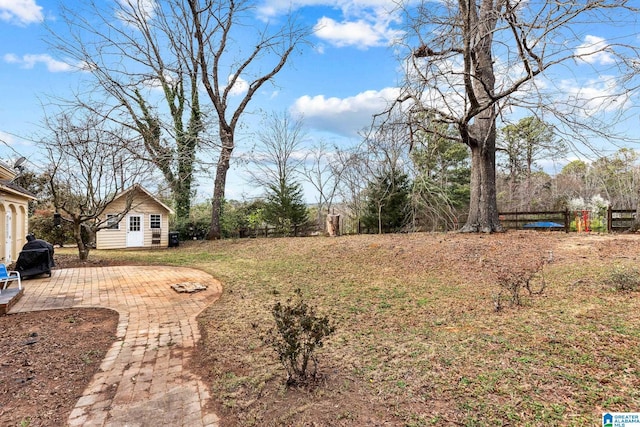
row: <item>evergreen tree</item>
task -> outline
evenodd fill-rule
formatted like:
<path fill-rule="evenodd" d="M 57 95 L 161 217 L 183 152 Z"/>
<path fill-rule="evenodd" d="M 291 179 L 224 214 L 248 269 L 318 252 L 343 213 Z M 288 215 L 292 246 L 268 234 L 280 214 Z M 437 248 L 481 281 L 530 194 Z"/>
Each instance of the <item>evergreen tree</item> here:
<path fill-rule="evenodd" d="M 379 233 L 388 232 L 397 232 L 405 225 L 410 212 L 410 184 L 407 175 L 396 170 L 392 170 L 384 173 L 373 181 L 369 183 L 367 191 L 367 202 L 364 215 L 362 219 L 364 226 L 369 229 L 377 229 Z"/>
<path fill-rule="evenodd" d="M 295 182 L 289 183 L 281 179 L 278 185 L 270 185 L 267 192 L 266 203 L 264 210 L 264 217 L 267 223 L 275 226 L 277 231 L 289 236 L 293 228 L 293 236 L 297 235 L 298 228 L 306 223 L 308 219 L 308 214 L 306 205 L 303 200 L 303 190 L 301 184 Z"/>

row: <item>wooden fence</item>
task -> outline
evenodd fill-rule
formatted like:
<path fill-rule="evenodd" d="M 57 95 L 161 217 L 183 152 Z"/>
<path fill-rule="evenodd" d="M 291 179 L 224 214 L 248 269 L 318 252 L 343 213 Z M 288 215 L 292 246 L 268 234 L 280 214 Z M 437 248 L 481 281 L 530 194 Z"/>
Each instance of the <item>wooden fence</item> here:
<path fill-rule="evenodd" d="M 606 218 L 593 216 L 589 211 L 572 211 L 566 210 L 554 211 L 504 212 L 499 213 L 501 224 L 506 229 L 522 229 L 552 231 L 563 231 L 567 233 L 575 231 L 621 232 L 629 229 L 635 220 L 636 211 L 629 209 L 614 209 L 609 207 L 606 214 Z M 287 234 L 273 227 L 262 227 L 251 229 L 241 229 L 236 237 L 244 238 L 249 237 L 267 237 L 304 236 L 324 234 L 324 230 L 320 228 L 314 222 L 302 227 L 293 227 Z M 344 215 L 340 217 L 340 234 L 344 235 L 353 234 L 374 233 L 378 230 L 368 230 L 364 228 L 359 220 Z"/>
<path fill-rule="evenodd" d="M 499 213 L 500 221 L 504 229 L 530 229 L 539 230 L 562 231 L 569 232 L 571 223 L 569 210 L 563 211 L 543 211 L 517 212 L 503 212 Z"/>
<path fill-rule="evenodd" d="M 607 212 L 607 216 L 608 232 L 618 232 L 628 230 L 633 224 L 635 220 L 636 216 L 636 210 L 624 209 L 612 209 L 610 206 Z"/>
<path fill-rule="evenodd" d="M 619 232 L 624 231 L 630 228 L 635 220 L 636 213 L 636 209 L 615 209 L 608 207 L 606 215 L 606 219 L 594 216 L 590 211 L 571 211 L 567 210 L 559 211 L 502 212 L 499 214 L 502 225 L 506 229 L 527 229 L 557 231 L 563 231 L 567 233 L 571 231 L 584 231 Z M 594 221 L 599 221 L 602 219 L 604 223 L 599 223 L 594 225 Z"/>

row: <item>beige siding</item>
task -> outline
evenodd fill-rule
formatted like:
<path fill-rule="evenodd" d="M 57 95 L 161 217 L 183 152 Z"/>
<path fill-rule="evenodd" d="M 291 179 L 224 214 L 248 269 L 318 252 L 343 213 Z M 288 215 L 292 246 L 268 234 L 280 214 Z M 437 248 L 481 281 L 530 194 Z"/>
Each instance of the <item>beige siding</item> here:
<path fill-rule="evenodd" d="M 10 193 L 0 192 L 0 262 L 4 263 L 15 262 L 26 240 L 26 235 L 28 232 L 28 198 Z M 7 225 L 7 216 L 9 213 L 11 217 L 11 223 Z M 7 244 L 7 236 L 10 236 L 10 240 Z"/>
<path fill-rule="evenodd" d="M 169 219 L 169 212 L 161 205 L 147 195 L 139 192 L 135 197 L 130 212 L 119 222 L 119 229 L 103 229 L 98 232 L 96 238 L 96 243 L 97 249 L 118 249 L 127 247 L 127 222 L 129 217 L 133 215 L 139 215 L 141 218 L 142 231 L 144 236 L 143 243 L 143 247 L 168 247 Z M 152 234 L 150 216 L 153 214 L 161 214 L 161 241 L 160 245 L 152 245 Z M 124 210 L 126 201 L 124 196 L 114 201 L 105 212 L 105 216 L 110 214 L 114 215 Z"/>

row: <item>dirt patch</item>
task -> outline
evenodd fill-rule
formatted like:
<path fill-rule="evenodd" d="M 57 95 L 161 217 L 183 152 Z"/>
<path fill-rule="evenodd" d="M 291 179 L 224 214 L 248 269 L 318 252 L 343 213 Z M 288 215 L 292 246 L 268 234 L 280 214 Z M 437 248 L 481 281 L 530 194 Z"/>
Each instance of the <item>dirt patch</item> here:
<path fill-rule="evenodd" d="M 123 265 L 130 265 L 135 263 L 129 261 L 116 260 L 105 258 L 97 258 L 89 256 L 89 260 L 83 261 L 79 260 L 77 255 L 57 254 L 56 253 L 55 258 L 56 269 L 72 268 L 95 267 L 103 267 Z"/>
<path fill-rule="evenodd" d="M 115 311 L 104 309 L 68 309 L 12 314 L 1 317 L 2 335 L 0 342 L 0 426 L 64 426 L 71 411 L 100 365 L 107 351 L 115 340 L 118 315 Z"/>
<path fill-rule="evenodd" d="M 65 425 L 68 416 L 99 367 L 104 356 L 116 338 L 117 312 L 106 309 L 66 309 L 12 314 L 0 317 L 2 331 L 0 341 L 0 426 L 52 426 Z M 133 262 L 95 258 L 80 262 L 77 255 L 55 254 L 55 269 L 110 266 L 133 264 Z"/>

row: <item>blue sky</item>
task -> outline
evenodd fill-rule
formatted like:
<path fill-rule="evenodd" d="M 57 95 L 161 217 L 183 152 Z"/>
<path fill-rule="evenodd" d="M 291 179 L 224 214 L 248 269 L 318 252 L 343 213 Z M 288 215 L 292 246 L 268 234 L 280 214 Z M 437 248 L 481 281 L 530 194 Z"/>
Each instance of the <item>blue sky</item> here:
<path fill-rule="evenodd" d="M 387 0 L 262 0 L 255 11 L 261 20 L 282 20 L 290 9 L 300 12 L 308 23 L 317 27 L 310 46 L 305 47 L 275 79 L 276 86 L 262 91 L 251 107 L 303 114 L 310 135 L 315 139 L 322 138 L 328 143 L 346 146 L 358 142 L 357 132 L 370 123 L 372 114 L 379 112 L 397 93 L 400 76 L 392 41 L 402 35 L 402 23 L 397 15 L 390 12 L 394 2 Z M 33 141 L 41 131 L 40 125 L 43 115 L 43 106 L 50 95 L 65 96 L 78 87 L 80 77 L 63 58 L 55 57 L 45 42 L 48 27 L 56 31 L 61 24 L 57 0 L 0 0 L 0 141 L 0 158 L 7 160 L 25 156 L 36 166 L 39 162 L 36 145 Z M 579 64 L 572 68 L 568 67 L 557 77 L 565 80 L 562 86 L 567 94 L 577 91 L 591 94 L 595 100 L 599 94 L 608 91 L 605 83 L 587 79 Z M 602 26 L 580 30 L 584 49 L 591 49 L 622 32 L 626 35 L 638 28 Z M 252 186 L 244 182 L 241 170 L 236 167 L 230 171 L 227 197 L 237 199 L 252 192 Z M 199 197 L 204 198 L 210 195 L 213 176 L 200 176 Z M 604 52 L 587 58 L 590 66 L 606 66 L 610 58 Z M 634 121 L 626 125 L 630 133 L 636 133 L 640 124 L 636 113 Z M 73 7 L 75 0 L 65 0 L 66 7 Z"/>
<path fill-rule="evenodd" d="M 371 115 L 383 108 L 390 90 L 398 84 L 397 65 L 389 41 L 398 34 L 397 23 L 389 13 L 389 2 L 382 0 L 329 1 L 301 0 L 293 3 L 293 8 L 303 12 L 304 20 L 312 25 L 321 24 L 321 29 L 312 37 L 312 44 L 293 57 L 288 66 L 276 76 L 275 87 L 265 87 L 250 109 L 265 108 L 281 112 L 303 113 L 310 133 L 332 144 L 347 145 L 356 143 L 358 131 L 370 123 Z M 48 34 L 46 28 L 63 31 L 56 0 L 0 0 L 0 91 L 2 95 L 0 106 L 0 157 L 5 160 L 25 156 L 34 164 L 39 163 L 36 145 L 33 141 L 42 130 L 40 126 L 44 111 L 43 107 L 51 95 L 63 97 L 78 87 L 80 75 L 62 58 L 56 57 L 44 40 Z M 264 0 L 255 10 L 261 19 L 282 19 L 290 6 L 290 1 Z M 228 198 L 240 198 L 253 187 L 245 184 L 240 170 L 230 171 L 230 182 Z M 200 177 L 203 198 L 209 196 L 212 177 Z M 66 7 L 73 7 L 73 0 L 66 0 Z"/>

